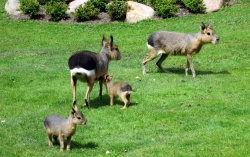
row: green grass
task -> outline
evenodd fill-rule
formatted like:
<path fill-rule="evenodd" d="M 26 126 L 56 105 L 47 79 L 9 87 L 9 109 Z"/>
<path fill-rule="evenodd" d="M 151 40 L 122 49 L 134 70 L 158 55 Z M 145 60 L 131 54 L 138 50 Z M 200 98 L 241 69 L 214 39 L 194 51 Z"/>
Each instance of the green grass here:
<path fill-rule="evenodd" d="M 124 23 L 100 24 L 93 25 L 89 24 L 41 23 L 34 21 L 17 21 L 8 19 L 4 9 L 5 2 L 1 0 L 0 21 L 0 110 L 0 156 L 105 156 L 107 149 L 111 153 L 107 156 L 226 156 L 250 156 L 250 89 L 250 50 L 249 46 L 250 30 L 250 9 L 250 2 L 245 0 L 231 7 L 224 8 L 218 12 L 196 15 L 180 18 L 173 18 L 159 21 L 149 20 L 133 24 Z M 82 106 L 87 84 L 79 83 L 77 93 L 78 104 L 88 120 L 87 126 L 78 126 L 76 134 L 72 138 L 72 151 L 59 152 L 58 144 L 53 149 L 49 148 L 43 124 L 44 117 L 56 113 L 68 118 L 72 100 L 69 71 L 67 65 L 68 58 L 76 51 L 86 49 L 97 52 L 101 49 L 101 39 L 103 34 L 107 36 L 114 35 L 114 41 L 119 47 L 122 54 L 122 60 L 110 62 L 109 74 L 114 74 L 114 81 L 125 81 L 131 84 L 134 91 L 131 97 L 133 104 L 125 110 L 121 110 L 123 103 L 120 99 L 116 99 L 115 106 L 110 107 L 108 94 L 104 91 L 103 101 L 98 99 L 98 84 L 96 84 L 91 94 L 90 103 L 92 111 Z M 186 61 L 186 57 L 168 57 L 162 65 L 173 73 L 169 74 L 162 73 L 155 65 L 156 60 L 148 63 L 147 68 L 148 75 L 143 77 L 141 63 L 148 53 L 145 43 L 148 36 L 156 30 L 168 30 L 189 33 L 198 32 L 202 21 L 208 24 L 211 19 L 217 34 L 220 38 L 220 43 L 216 45 L 205 45 L 199 54 L 193 57 L 193 61 L 198 77 L 194 79 L 191 75 L 185 76 L 184 70 Z"/>

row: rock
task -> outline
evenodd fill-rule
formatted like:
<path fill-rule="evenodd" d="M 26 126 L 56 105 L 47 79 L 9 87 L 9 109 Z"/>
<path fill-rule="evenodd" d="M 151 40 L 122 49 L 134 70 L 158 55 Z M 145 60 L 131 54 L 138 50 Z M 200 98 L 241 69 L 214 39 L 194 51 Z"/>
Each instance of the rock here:
<path fill-rule="evenodd" d="M 203 0 L 203 2 L 205 5 L 206 11 L 207 13 L 216 11 L 220 10 L 223 5 L 223 0 Z"/>
<path fill-rule="evenodd" d="M 76 1 L 71 1 L 73 2 L 69 3 L 69 9 L 67 11 L 68 14 L 76 12 L 75 11 L 75 9 L 81 5 L 82 5 L 89 0 L 74 0 Z"/>
<path fill-rule="evenodd" d="M 8 0 L 6 4 L 5 3 L 5 8 L 6 12 L 10 15 L 20 15 L 21 13 L 22 12 L 17 10 L 21 7 L 20 6 L 19 0 Z"/>
<path fill-rule="evenodd" d="M 134 23 L 139 21 L 142 20 L 146 19 L 151 18 L 153 17 L 155 12 L 154 9 L 146 5 L 131 1 L 127 1 L 129 6 L 130 6 L 130 10 L 128 10 L 126 14 L 126 18 L 125 21 L 127 22 Z"/>

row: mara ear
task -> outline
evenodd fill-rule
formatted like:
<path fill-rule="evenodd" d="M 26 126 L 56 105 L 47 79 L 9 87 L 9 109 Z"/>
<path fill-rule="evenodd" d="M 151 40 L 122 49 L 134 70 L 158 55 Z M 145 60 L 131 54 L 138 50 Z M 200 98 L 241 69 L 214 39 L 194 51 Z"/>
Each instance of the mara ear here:
<path fill-rule="evenodd" d="M 107 38 L 103 35 L 102 44 L 102 46 L 105 46 L 108 42 Z"/>
<path fill-rule="evenodd" d="M 201 28 L 201 32 L 203 32 L 206 28 L 205 24 L 202 22 Z"/>
<path fill-rule="evenodd" d="M 75 107 L 72 107 L 71 112 L 71 116 L 73 117 L 76 112 L 77 111 L 73 108 Z"/>
<path fill-rule="evenodd" d="M 211 20 L 208 26 L 206 27 L 211 28 L 212 28 L 212 22 Z"/>
<path fill-rule="evenodd" d="M 113 46 L 113 36 L 111 34 L 110 39 L 111 39 L 110 43 L 111 49 Z"/>
<path fill-rule="evenodd" d="M 73 107 L 74 110 L 77 111 L 78 111 L 78 108 L 76 104 L 74 104 Z"/>

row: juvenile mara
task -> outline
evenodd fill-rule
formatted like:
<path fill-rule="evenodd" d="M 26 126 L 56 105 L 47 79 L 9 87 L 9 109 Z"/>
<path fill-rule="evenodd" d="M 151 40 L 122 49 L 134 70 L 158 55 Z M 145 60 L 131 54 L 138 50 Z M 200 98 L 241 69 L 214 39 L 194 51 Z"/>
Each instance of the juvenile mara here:
<path fill-rule="evenodd" d="M 70 115 L 68 118 L 69 119 L 66 119 L 56 114 L 51 115 L 44 119 L 44 127 L 46 131 L 48 139 L 49 145 L 51 147 L 53 147 L 52 140 L 52 135 L 57 144 L 59 141 L 60 145 L 60 151 L 63 151 L 64 149 L 64 138 L 67 138 L 67 150 L 70 150 L 71 137 L 75 134 L 76 129 L 76 125 L 85 125 L 87 121 L 82 113 L 83 112 L 78 111 L 77 107 L 78 106 L 74 105 L 71 110 Z M 58 138 L 59 136 L 59 140 L 58 142 Z"/>
<path fill-rule="evenodd" d="M 180 55 L 187 56 L 187 61 L 185 70 L 185 74 L 188 75 L 188 69 L 190 66 L 192 73 L 193 77 L 196 77 L 196 75 L 192 61 L 192 56 L 199 53 L 199 52 L 204 44 L 209 43 L 215 44 L 219 42 L 219 38 L 216 34 L 214 30 L 212 28 L 212 21 L 207 27 L 202 21 L 202 24 L 199 32 L 195 34 L 187 34 L 165 31 L 158 31 L 150 35 L 147 40 L 147 46 L 149 50 L 149 54 L 148 55 L 142 62 L 143 75 L 144 74 L 146 74 L 146 66 L 145 68 L 146 63 L 154 59 L 159 55 L 162 54 L 160 58 L 157 62 L 156 64 L 162 71 L 167 72 L 169 72 L 167 70 L 162 67 L 162 63 L 168 56 L 169 55 Z"/>
<path fill-rule="evenodd" d="M 104 75 L 103 81 L 105 86 L 106 86 L 107 91 L 110 97 L 110 106 L 114 105 L 114 97 L 120 96 L 119 97 L 123 100 L 124 104 L 124 107 L 122 109 L 129 107 L 127 106 L 131 104 L 130 100 L 130 96 L 132 92 L 132 88 L 128 83 L 124 82 L 111 82 L 113 75 Z"/>

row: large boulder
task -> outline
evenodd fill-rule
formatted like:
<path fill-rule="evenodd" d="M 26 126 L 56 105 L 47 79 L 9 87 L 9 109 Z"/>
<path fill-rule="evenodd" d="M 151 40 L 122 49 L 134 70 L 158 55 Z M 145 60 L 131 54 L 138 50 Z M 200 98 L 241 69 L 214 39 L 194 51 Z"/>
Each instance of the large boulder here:
<path fill-rule="evenodd" d="M 22 12 L 17 10 L 21 7 L 20 6 L 19 0 L 8 0 L 6 4 L 5 3 L 5 8 L 6 12 L 10 15 L 17 15 L 22 14 L 20 13 Z"/>
<path fill-rule="evenodd" d="M 128 1 L 128 5 L 130 6 L 130 10 L 128 10 L 126 14 L 126 18 L 125 21 L 127 22 L 134 23 L 139 21 L 142 20 L 146 19 L 151 18 L 153 17 L 155 13 L 154 9 L 153 9 L 150 7 L 146 5 L 131 1 Z"/>
<path fill-rule="evenodd" d="M 207 13 L 216 11 L 220 10 L 223 5 L 224 1 L 222 0 L 203 0 L 203 2 L 205 5 L 206 11 Z"/>
<path fill-rule="evenodd" d="M 69 4 L 69 9 L 67 11 L 68 14 L 76 12 L 75 11 L 75 9 L 81 5 L 82 5 L 89 0 L 75 0 L 70 3 Z"/>

